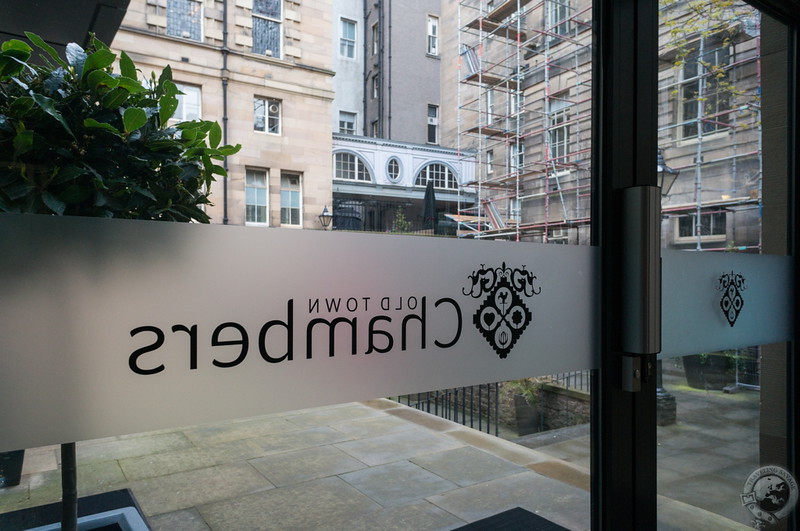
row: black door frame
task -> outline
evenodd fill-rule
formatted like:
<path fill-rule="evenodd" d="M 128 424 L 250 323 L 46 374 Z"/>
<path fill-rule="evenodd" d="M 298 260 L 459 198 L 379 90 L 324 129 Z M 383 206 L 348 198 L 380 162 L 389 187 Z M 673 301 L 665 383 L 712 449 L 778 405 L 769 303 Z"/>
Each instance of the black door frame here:
<path fill-rule="evenodd" d="M 624 233 L 625 221 L 622 217 L 624 188 L 656 186 L 658 4 L 658 0 L 593 0 L 594 45 L 593 50 L 593 189 L 592 244 L 600 247 L 600 358 L 594 375 L 592 405 L 592 529 L 619 530 L 653 529 L 657 527 L 655 353 L 625 353 L 622 348 L 623 326 L 626 318 L 620 294 L 627 286 L 621 272 L 624 253 L 631 251 L 620 236 Z M 787 166 L 790 186 L 789 252 L 795 257 L 800 247 L 800 211 L 798 199 L 798 153 L 800 149 L 799 58 L 800 0 L 755 0 L 748 2 L 789 26 L 789 129 Z M 799 477 L 800 445 L 800 362 L 795 361 L 795 348 L 791 345 L 786 396 L 789 451 L 787 462 L 795 478 Z M 631 360 L 642 370 L 641 391 L 623 391 L 623 366 L 629 369 Z M 800 305 L 795 295 L 795 330 L 800 330 Z M 794 276 L 796 285 L 800 279 L 799 259 L 795 264 Z M 658 263 L 653 265 L 651 275 L 660 275 Z M 799 529 L 796 517 L 789 528 Z"/>

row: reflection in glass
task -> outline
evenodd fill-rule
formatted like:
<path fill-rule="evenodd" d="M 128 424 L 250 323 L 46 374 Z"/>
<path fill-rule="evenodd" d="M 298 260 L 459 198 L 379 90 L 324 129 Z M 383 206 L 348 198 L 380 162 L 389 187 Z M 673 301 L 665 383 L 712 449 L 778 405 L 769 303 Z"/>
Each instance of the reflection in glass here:
<path fill-rule="evenodd" d="M 767 139 L 766 114 L 786 104 L 771 96 L 785 81 L 785 71 L 762 62 L 762 40 L 780 50 L 783 27 L 743 2 L 700 2 L 662 1 L 660 13 L 658 144 L 667 165 L 681 172 L 668 195 L 662 198 L 662 246 L 671 249 L 720 253 L 785 254 L 786 214 L 767 202 L 765 190 L 785 190 L 785 167 L 762 159 L 762 144 L 771 141 L 778 153 L 785 135 L 773 133 Z M 741 502 L 744 483 L 752 472 L 763 465 L 785 465 L 785 439 L 766 435 L 785 426 L 785 344 L 703 352 L 661 361 L 663 389 L 675 399 L 675 421 L 658 426 L 658 494 L 664 497 L 659 507 L 659 526 L 672 529 L 681 517 L 716 528 L 752 523 L 753 516 Z M 737 270 L 733 268 L 717 273 L 719 286 L 709 284 L 724 316 L 726 333 L 733 331 L 743 304 L 745 312 L 758 312 L 762 319 L 769 319 L 770 307 L 756 307 L 753 298 L 742 298 Z M 690 333 L 664 329 L 664 334 Z M 664 285 L 664 290 L 681 289 L 675 285 Z M 670 315 L 664 315 L 665 327 L 670 323 Z"/>
<path fill-rule="evenodd" d="M 665 162 L 680 173 L 668 196 L 663 199 L 662 241 L 666 247 L 702 250 L 743 250 L 757 253 L 760 248 L 760 221 L 759 214 L 761 179 L 760 133 L 761 99 L 759 13 L 742 2 L 727 7 L 711 2 L 701 5 L 665 1 L 661 11 L 661 33 L 659 55 L 659 125 L 658 140 Z"/>
<path fill-rule="evenodd" d="M 760 387 L 759 362 L 760 346 L 721 352 L 685 356 L 662 361 L 664 389 L 675 397 L 677 422 L 657 428 L 658 444 L 658 491 L 664 502 L 659 508 L 659 523 L 664 526 L 681 511 L 695 522 L 703 521 L 714 522 L 715 528 L 730 526 L 734 522 L 748 525 L 752 517 L 740 501 L 743 485 L 749 474 L 759 467 Z"/>
<path fill-rule="evenodd" d="M 280 58 L 281 52 L 282 10 L 282 0 L 255 0 L 253 3 L 252 31 L 253 37 L 253 52 L 259 54 Z"/>
<path fill-rule="evenodd" d="M 195 0 L 168 0 L 167 5 L 167 34 L 172 36 L 179 37 L 196 41 L 200 41 L 202 36 L 202 2 Z"/>

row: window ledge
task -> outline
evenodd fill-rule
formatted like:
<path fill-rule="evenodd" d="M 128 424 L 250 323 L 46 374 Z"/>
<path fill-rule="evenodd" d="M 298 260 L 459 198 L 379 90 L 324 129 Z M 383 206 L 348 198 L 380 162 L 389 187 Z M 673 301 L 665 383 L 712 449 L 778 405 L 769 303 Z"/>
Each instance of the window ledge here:
<path fill-rule="evenodd" d="M 706 133 L 705 132 L 702 138 L 702 142 L 708 142 L 725 139 L 728 136 L 730 136 L 731 127 L 722 130 Z M 676 146 L 680 147 L 694 145 L 699 142 L 699 138 L 696 136 L 688 138 L 681 138 L 676 142 Z"/>
<path fill-rule="evenodd" d="M 726 235 L 704 235 L 700 237 L 700 242 L 725 242 L 727 238 Z M 689 244 L 697 242 L 697 236 L 691 236 L 689 237 L 675 237 L 674 244 Z"/>

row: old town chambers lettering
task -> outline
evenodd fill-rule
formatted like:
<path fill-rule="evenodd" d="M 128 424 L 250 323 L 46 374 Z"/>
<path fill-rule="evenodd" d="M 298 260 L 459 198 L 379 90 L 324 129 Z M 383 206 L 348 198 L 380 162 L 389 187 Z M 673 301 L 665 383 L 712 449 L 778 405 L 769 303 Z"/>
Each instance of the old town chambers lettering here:
<path fill-rule="evenodd" d="M 431 302 L 428 296 L 411 295 L 405 296 L 309 298 L 301 307 L 292 299 L 286 301 L 283 315 L 265 322 L 256 329 L 249 329 L 239 322 L 227 321 L 203 331 L 198 325 L 181 323 L 168 326 L 141 325 L 130 331 L 131 337 L 148 342 L 131 353 L 128 360 L 130 371 L 142 375 L 154 375 L 166 370 L 165 360 L 169 358 L 173 364 L 175 357 L 165 355 L 166 350 L 185 352 L 188 369 L 195 370 L 201 366 L 200 345 L 206 335 L 205 344 L 212 348 L 211 365 L 220 368 L 231 368 L 242 364 L 251 352 L 257 351 L 263 361 L 273 364 L 291 361 L 296 357 L 296 334 L 304 338 L 304 348 L 300 347 L 305 359 L 312 360 L 315 354 L 334 357 L 337 353 L 355 355 L 385 354 L 396 350 L 405 351 L 411 348 L 423 350 L 430 348 L 430 343 L 441 350 L 455 347 L 462 335 L 463 311 L 458 301 L 449 297 L 441 297 Z M 486 296 L 472 318 L 475 326 L 501 358 L 505 359 L 533 318 L 524 300 L 542 291 L 535 284 L 537 278 L 524 267 L 513 269 L 503 263 L 501 267 L 489 268 L 483 266 L 468 276 L 472 285 L 462 290 L 462 295 L 475 299 Z M 433 319 L 447 324 L 444 332 L 438 327 L 440 337 L 428 338 L 428 325 Z"/>
<path fill-rule="evenodd" d="M 431 319 L 447 320 L 449 331 L 446 337 L 433 337 L 433 344 L 440 349 L 452 348 L 459 340 L 462 333 L 462 311 L 457 301 L 447 296 L 434 301 L 431 308 L 427 296 L 385 297 L 314 298 L 307 301 L 307 313 L 300 325 L 294 298 L 287 301 L 284 317 L 267 321 L 256 330 L 249 331 L 242 324 L 230 321 L 219 324 L 211 330 L 208 344 L 219 352 L 210 360 L 213 366 L 221 368 L 235 367 L 244 362 L 251 350 L 257 350 L 263 360 L 272 364 L 295 360 L 295 332 L 301 325 L 305 333 L 305 358 L 311 360 L 316 352 L 326 352 L 329 357 L 335 356 L 336 352 L 348 352 L 352 355 L 360 354 L 387 353 L 394 350 L 398 343 L 401 351 L 411 348 L 427 349 L 429 345 L 428 324 Z M 176 324 L 170 327 L 142 326 L 130 330 L 131 337 L 148 338 L 150 342 L 132 352 L 128 358 L 130 371 L 142 375 L 156 374 L 165 370 L 164 357 L 157 354 L 171 340 L 173 348 L 181 340 L 187 352 L 189 370 L 197 370 L 200 364 L 199 345 L 202 333 L 197 324 Z M 366 330 L 365 341 L 359 342 L 359 337 L 364 337 L 362 327 Z M 276 337 L 281 346 L 278 350 L 274 346 Z"/>

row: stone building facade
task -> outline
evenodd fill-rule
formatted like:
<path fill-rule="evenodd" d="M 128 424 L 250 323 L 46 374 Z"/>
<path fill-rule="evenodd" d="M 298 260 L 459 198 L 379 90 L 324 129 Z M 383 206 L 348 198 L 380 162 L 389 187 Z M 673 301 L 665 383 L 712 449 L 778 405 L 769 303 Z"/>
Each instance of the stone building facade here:
<path fill-rule="evenodd" d="M 441 17 L 440 0 L 409 0 L 399 3 L 388 0 L 368 1 L 364 19 L 366 32 L 365 93 L 365 135 L 419 144 L 448 144 L 442 141 L 441 125 L 452 116 L 442 105 L 441 93 L 448 88 L 442 85 L 440 73 L 445 58 L 441 31 L 446 25 Z"/>
<path fill-rule="evenodd" d="M 182 119 L 201 118 L 218 121 L 224 128 L 227 143 L 243 145 L 241 151 L 227 160 L 228 180 L 219 179 L 212 187 L 212 205 L 207 209 L 214 223 L 320 229 L 319 215 L 325 206 L 331 204 L 331 121 L 333 93 L 331 1 L 325 0 L 132 0 L 111 48 L 128 53 L 146 77 L 170 64 L 174 80 L 184 91 L 176 117 Z"/>

